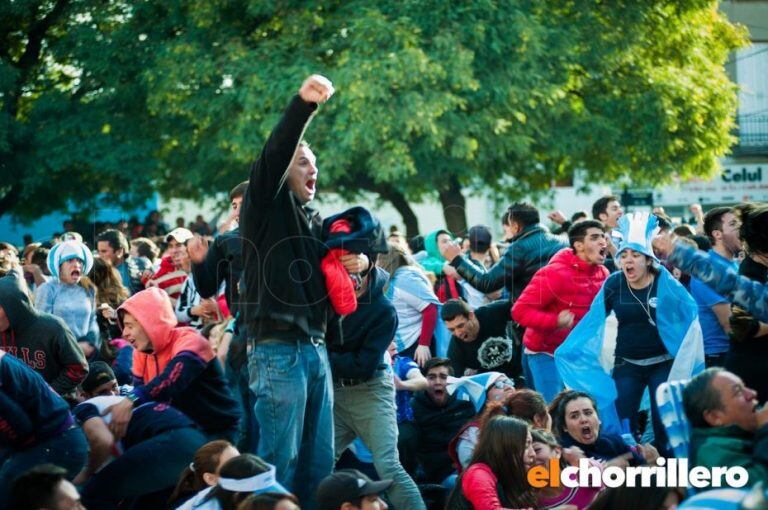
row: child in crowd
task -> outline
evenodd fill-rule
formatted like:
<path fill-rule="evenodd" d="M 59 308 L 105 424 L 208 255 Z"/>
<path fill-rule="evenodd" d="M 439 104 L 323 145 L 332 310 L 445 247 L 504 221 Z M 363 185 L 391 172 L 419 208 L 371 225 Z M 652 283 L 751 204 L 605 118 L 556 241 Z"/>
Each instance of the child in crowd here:
<path fill-rule="evenodd" d="M 69 240 L 54 246 L 48 254 L 47 264 L 53 278 L 37 288 L 35 295 L 35 307 L 40 311 L 50 313 L 63 319 L 76 338 L 87 359 L 92 359 L 101 345 L 101 336 L 97 322 L 96 299 L 96 287 L 86 275 L 91 271 L 94 262 L 91 252 L 85 244 L 76 240 Z"/>

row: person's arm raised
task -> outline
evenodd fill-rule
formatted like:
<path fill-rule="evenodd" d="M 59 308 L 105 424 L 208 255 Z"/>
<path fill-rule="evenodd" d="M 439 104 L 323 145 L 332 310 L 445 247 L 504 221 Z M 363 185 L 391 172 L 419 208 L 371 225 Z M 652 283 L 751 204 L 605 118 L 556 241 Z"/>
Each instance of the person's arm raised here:
<path fill-rule="evenodd" d="M 248 187 L 241 214 L 241 224 L 250 217 L 248 209 L 254 204 L 272 202 L 277 196 L 286 179 L 286 173 L 303 134 L 319 104 L 325 103 L 334 93 L 333 86 L 327 78 L 319 75 L 312 75 L 304 81 L 297 95 L 291 101 L 280 120 L 270 135 L 259 157 L 252 165 Z"/>

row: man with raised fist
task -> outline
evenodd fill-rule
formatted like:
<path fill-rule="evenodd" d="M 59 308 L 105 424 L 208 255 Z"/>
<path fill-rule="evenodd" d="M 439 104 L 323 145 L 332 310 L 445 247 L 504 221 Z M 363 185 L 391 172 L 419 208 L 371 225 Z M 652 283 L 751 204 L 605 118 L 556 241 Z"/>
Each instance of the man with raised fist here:
<path fill-rule="evenodd" d="M 320 237 L 322 222 L 318 214 L 306 206 L 315 197 L 318 172 L 315 155 L 302 136 L 319 104 L 325 103 L 335 93 L 331 82 L 323 76 L 313 75 L 306 79 L 277 124 L 252 168 L 240 215 L 240 229 L 243 237 L 244 287 L 241 310 L 252 350 L 249 361 L 250 385 L 256 398 L 255 413 L 260 429 L 258 455 L 276 466 L 278 479 L 297 495 L 304 504 L 313 501 L 317 485 L 333 469 L 333 390 L 325 341 L 328 306 L 325 283 L 319 266 L 323 251 Z M 368 267 L 367 258 L 351 254 L 341 261 L 349 272 L 360 272 Z"/>

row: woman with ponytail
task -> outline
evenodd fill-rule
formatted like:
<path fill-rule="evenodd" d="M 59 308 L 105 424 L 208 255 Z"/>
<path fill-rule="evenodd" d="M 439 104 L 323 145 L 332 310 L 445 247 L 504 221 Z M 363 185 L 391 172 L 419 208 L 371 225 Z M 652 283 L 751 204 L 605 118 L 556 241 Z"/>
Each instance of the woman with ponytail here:
<path fill-rule="evenodd" d="M 267 493 L 290 494 L 276 479 L 275 466 L 265 462 L 260 458 L 252 454 L 242 454 L 227 461 L 221 468 L 215 485 L 200 492 L 176 510 L 236 510 L 239 504 L 249 496 Z"/>
<path fill-rule="evenodd" d="M 204 445 L 197 450 L 191 463 L 182 473 L 176 486 L 168 502 L 168 507 L 173 508 L 183 503 L 202 490 L 216 485 L 220 469 L 229 460 L 239 455 L 239 451 L 230 442 L 223 440 L 215 440 Z"/>

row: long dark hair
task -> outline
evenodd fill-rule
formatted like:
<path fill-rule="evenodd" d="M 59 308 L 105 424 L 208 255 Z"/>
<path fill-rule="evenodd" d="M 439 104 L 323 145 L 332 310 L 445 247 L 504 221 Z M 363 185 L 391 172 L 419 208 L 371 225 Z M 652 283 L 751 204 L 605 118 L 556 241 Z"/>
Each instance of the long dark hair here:
<path fill-rule="evenodd" d="M 255 455 L 246 453 L 233 458 L 223 465 L 220 471 L 220 478 L 243 479 L 252 477 L 269 471 L 270 466 L 260 458 Z M 237 506 L 246 498 L 250 495 L 252 491 L 246 492 L 235 492 L 224 489 L 218 484 L 210 492 L 199 504 L 202 504 L 215 498 L 219 503 L 222 510 L 236 510 Z"/>
<path fill-rule="evenodd" d="M 113 266 L 99 257 L 94 257 L 93 266 L 89 276 L 96 288 L 96 292 L 97 306 L 103 303 L 105 303 L 115 309 L 123 303 L 129 296 L 129 292 L 122 283 L 119 273 Z"/>
<path fill-rule="evenodd" d="M 486 423 L 481 432 L 479 440 L 470 462 L 470 466 L 477 463 L 483 463 L 488 465 L 497 478 L 507 505 L 517 508 L 535 507 L 537 502 L 536 493 L 527 481 L 527 471 L 524 461 L 529 425 L 525 422 L 517 418 L 505 416 L 495 416 Z"/>
<path fill-rule="evenodd" d="M 536 417 L 546 416 L 548 412 L 546 402 L 540 393 L 529 389 L 520 389 L 510 396 L 507 400 L 506 405 L 508 410 L 508 414 L 519 418 L 529 423 L 533 424 Z"/>
<path fill-rule="evenodd" d="M 196 493 L 204 489 L 208 486 L 202 476 L 206 473 L 216 473 L 222 453 L 228 448 L 234 446 L 226 440 L 216 440 L 208 443 L 199 448 L 194 454 L 193 461 L 182 473 L 173 492 L 168 501 L 168 506 L 174 508 L 180 503 Z"/>
<path fill-rule="evenodd" d="M 596 414 L 599 417 L 597 406 L 595 399 L 588 393 L 571 390 L 564 390 L 555 397 L 550 404 L 549 412 L 552 418 L 552 431 L 556 438 L 562 439 L 565 433 L 566 415 L 566 408 L 568 404 L 574 400 L 581 398 L 585 398 L 591 401 Z"/>

